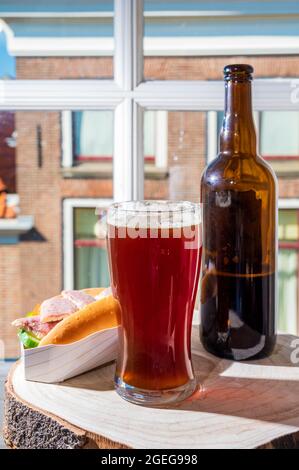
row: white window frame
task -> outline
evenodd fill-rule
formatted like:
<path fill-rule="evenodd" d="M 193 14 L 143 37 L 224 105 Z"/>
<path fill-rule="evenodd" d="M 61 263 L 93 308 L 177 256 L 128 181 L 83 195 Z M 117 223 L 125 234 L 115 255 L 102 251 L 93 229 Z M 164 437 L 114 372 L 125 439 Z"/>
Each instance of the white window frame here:
<path fill-rule="evenodd" d="M 223 108 L 224 96 L 223 82 L 219 81 L 182 80 L 178 81 L 143 81 L 143 0 L 114 0 L 114 79 L 107 80 L 0 80 L 0 110 L 72 110 L 93 109 L 114 110 L 114 147 L 113 182 L 113 200 L 118 201 L 143 198 L 144 192 L 143 123 L 143 113 L 145 109 L 168 111 L 216 111 Z M 255 110 L 299 110 L 299 79 L 287 79 L 263 79 L 255 80 L 253 94 L 253 102 Z M 64 230 L 65 234 L 63 243 L 65 252 L 64 273 L 65 289 L 70 287 L 70 271 L 73 267 L 73 243 L 70 239 L 69 231 L 74 225 L 70 214 L 69 203 L 65 202 Z M 86 198 L 85 202 L 90 204 L 92 200 Z M 67 147 L 70 156 L 70 146 L 65 142 Z"/>
<path fill-rule="evenodd" d="M 68 110 L 63 110 L 61 113 L 61 140 L 62 160 L 61 164 L 63 168 L 69 168 L 73 166 L 74 160 L 73 153 L 74 155 L 73 148 L 73 134 L 72 115 L 72 111 Z"/>
<path fill-rule="evenodd" d="M 299 198 L 280 198 L 278 202 L 278 205 L 279 209 L 299 209 Z"/>

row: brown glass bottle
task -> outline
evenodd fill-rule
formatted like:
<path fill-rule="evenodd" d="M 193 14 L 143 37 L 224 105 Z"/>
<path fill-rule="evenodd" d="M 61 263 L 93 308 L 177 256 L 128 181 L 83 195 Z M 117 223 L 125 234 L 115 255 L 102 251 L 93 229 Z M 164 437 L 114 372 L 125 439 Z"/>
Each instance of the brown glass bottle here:
<path fill-rule="evenodd" d="M 201 290 L 201 341 L 207 350 L 219 356 L 237 360 L 262 357 L 270 354 L 275 344 L 276 312 L 277 201 L 276 178 L 271 168 L 256 152 L 256 135 L 252 112 L 251 85 L 253 69 L 250 65 L 229 65 L 224 68 L 225 88 L 225 113 L 220 136 L 220 151 L 216 159 L 210 163 L 203 173 L 201 185 L 201 199 L 203 206 L 203 264 Z"/>

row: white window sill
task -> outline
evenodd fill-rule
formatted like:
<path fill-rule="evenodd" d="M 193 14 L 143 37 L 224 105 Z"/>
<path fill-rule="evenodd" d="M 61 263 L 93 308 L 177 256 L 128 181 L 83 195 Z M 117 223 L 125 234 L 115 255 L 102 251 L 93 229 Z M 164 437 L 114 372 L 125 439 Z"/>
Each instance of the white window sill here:
<path fill-rule="evenodd" d="M 34 224 L 34 216 L 19 216 L 13 219 L 0 219 L 0 237 L 15 237 L 27 232 L 28 231 L 33 228 Z"/>
<path fill-rule="evenodd" d="M 272 167 L 278 177 L 294 178 L 298 176 L 299 174 L 299 160 L 287 160 L 282 158 L 280 159 L 267 159 L 267 163 Z"/>
<path fill-rule="evenodd" d="M 70 167 L 65 167 L 61 168 L 61 173 L 64 178 L 84 178 L 107 179 L 112 179 L 113 171 L 113 163 L 86 162 Z M 145 179 L 166 179 L 168 176 L 168 168 L 159 168 L 153 165 L 145 165 Z"/>

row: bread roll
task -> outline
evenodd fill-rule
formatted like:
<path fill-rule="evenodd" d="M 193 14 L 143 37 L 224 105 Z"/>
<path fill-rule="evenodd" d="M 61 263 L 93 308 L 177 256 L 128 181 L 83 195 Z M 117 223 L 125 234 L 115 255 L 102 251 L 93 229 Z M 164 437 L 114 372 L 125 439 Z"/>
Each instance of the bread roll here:
<path fill-rule="evenodd" d="M 39 343 L 39 347 L 52 344 L 68 344 L 79 340 L 91 334 L 101 330 L 118 326 L 118 322 L 120 310 L 119 304 L 113 296 L 108 296 L 92 303 L 67 317 L 56 325 Z"/>
<path fill-rule="evenodd" d="M 82 291 L 94 297 L 95 297 L 102 292 L 102 291 L 106 289 L 105 287 L 101 287 L 97 288 L 90 288 L 82 289 Z"/>

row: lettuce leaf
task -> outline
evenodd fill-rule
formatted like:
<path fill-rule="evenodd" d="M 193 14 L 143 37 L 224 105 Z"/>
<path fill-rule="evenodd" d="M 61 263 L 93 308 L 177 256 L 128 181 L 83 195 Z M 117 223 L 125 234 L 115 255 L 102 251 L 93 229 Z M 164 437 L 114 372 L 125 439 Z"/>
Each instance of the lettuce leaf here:
<path fill-rule="evenodd" d="M 32 333 L 27 331 L 23 329 L 20 329 L 18 332 L 18 336 L 25 349 L 28 349 L 36 347 L 39 345 L 40 340 L 36 337 Z"/>

